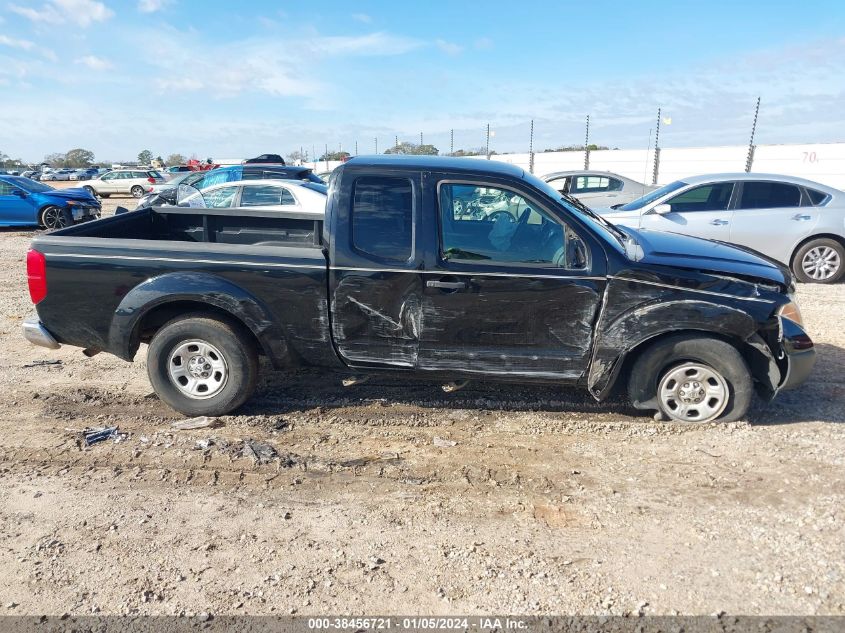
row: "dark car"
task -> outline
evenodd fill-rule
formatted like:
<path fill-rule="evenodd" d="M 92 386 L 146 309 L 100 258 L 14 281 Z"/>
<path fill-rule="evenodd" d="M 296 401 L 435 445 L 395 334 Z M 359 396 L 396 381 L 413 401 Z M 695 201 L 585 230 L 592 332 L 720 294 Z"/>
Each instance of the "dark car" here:
<path fill-rule="evenodd" d="M 280 155 L 276 154 L 263 154 L 254 158 L 246 159 L 242 164 L 276 164 L 284 166 L 286 164 L 284 160 Z"/>
<path fill-rule="evenodd" d="M 0 226 L 39 225 L 48 229 L 57 229 L 79 222 L 98 218 L 101 212 L 101 206 L 98 200 L 83 189 L 74 188 L 58 190 L 48 185 L 20 176 L 0 176 Z"/>
<path fill-rule="evenodd" d="M 750 250 L 676 234 L 618 228 L 516 166 L 455 158 L 395 157 L 354 158 L 333 171 L 325 215 L 251 209 L 154 207 L 37 237 L 27 257 L 30 292 L 39 316 L 24 323 L 24 335 L 33 343 L 51 348 L 66 344 L 133 360 L 141 343 L 149 343 L 145 364 L 156 394 L 174 409 L 189 415 L 223 415 L 242 405 L 256 389 L 260 354 L 280 369 L 305 365 L 355 375 L 385 372 L 429 380 L 476 380 L 579 386 L 601 401 L 618 386 L 636 407 L 679 422 L 733 421 L 745 416 L 755 388 L 766 399 L 807 379 L 814 362 L 814 350 L 792 297 L 794 285 L 789 269 Z M 521 210 L 515 222 L 455 214 L 454 199 L 490 195 L 496 189 Z"/>

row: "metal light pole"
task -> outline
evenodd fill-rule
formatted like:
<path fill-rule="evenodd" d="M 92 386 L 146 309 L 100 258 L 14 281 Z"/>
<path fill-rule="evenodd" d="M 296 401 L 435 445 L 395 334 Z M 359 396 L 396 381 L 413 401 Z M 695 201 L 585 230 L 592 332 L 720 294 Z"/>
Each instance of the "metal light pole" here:
<path fill-rule="evenodd" d="M 356 139 L 355 144 L 355 154 L 357 157 L 358 153 L 358 142 Z"/>
<path fill-rule="evenodd" d="M 378 138 L 376 137 L 374 137 L 374 153 L 377 154 L 378 154 Z"/>
<path fill-rule="evenodd" d="M 760 99 L 759 95 L 756 104 L 749 146 L 745 170 L 746 173 L 750 172 L 752 167 L 755 149 L 754 140 L 758 118 L 761 99 Z"/>
<path fill-rule="evenodd" d="M 421 147 L 424 143 L 423 138 L 423 132 L 420 132 L 420 145 Z"/>
<path fill-rule="evenodd" d="M 454 129 L 450 129 L 450 155 L 453 156 L 454 154 Z"/>
<path fill-rule="evenodd" d="M 653 172 L 652 184 L 656 184 L 658 180 L 659 172 L 660 155 L 659 138 L 661 122 L 661 113 L 662 109 L 659 107 L 658 109 L 656 126 L 655 131 L 655 148 Z"/>
<path fill-rule="evenodd" d="M 326 169 L 328 172 L 329 167 L 328 148 L 328 144 L 326 144 L 325 149 L 325 157 Z"/>
<path fill-rule="evenodd" d="M 587 115 L 586 120 L 586 124 L 585 143 L 584 148 L 585 154 L 584 167 L 585 171 L 589 169 L 589 137 L 590 117 L 591 116 Z"/>
<path fill-rule="evenodd" d="M 399 144 L 398 139 L 398 135 L 396 135 L 395 138 L 395 146 L 394 146 L 398 153 Z"/>
<path fill-rule="evenodd" d="M 488 123 L 486 127 L 486 157 L 489 161 L 490 157 L 490 124 Z"/>
<path fill-rule="evenodd" d="M 534 172 L 534 154 L 533 149 L 534 127 L 534 120 L 532 119 L 530 123 L 530 130 L 529 153 L 529 171 L 532 175 Z"/>

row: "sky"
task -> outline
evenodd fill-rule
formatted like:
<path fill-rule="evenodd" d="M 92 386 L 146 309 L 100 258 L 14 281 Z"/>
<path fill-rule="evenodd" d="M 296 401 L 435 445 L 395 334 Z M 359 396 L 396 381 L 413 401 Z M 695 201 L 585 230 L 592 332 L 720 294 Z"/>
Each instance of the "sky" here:
<path fill-rule="evenodd" d="M 611 147 L 645 149 L 660 109 L 672 122 L 660 128 L 661 147 L 748 144 L 757 96 L 762 100 L 756 140 L 758 144 L 845 141 L 845 2 L 822 0 L 672 1 L 544 1 L 378 0 L 297 2 L 253 0 L 0 0 L 0 152 L 29 161 L 77 147 L 91 149 L 100 161 L 132 160 L 143 148 L 161 156 L 244 157 L 260 154 L 343 149 L 364 154 L 387 149 L 395 140 L 432 143 L 446 154 L 453 129 L 455 149 L 483 147 L 488 123 L 493 131 L 491 149 L 501 152 L 528 152 L 530 120 L 535 120 L 534 150 L 584 143 L 586 115 L 590 115 L 590 142 Z"/>

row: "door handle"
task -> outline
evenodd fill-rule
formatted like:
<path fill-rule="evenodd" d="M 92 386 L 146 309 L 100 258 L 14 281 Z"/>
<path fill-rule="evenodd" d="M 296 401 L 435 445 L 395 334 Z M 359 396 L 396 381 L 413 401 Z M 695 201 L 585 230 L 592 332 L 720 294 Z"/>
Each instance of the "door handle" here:
<path fill-rule="evenodd" d="M 430 288 L 436 288 L 450 290 L 456 290 L 465 289 L 468 285 L 464 282 L 458 281 L 452 282 L 448 281 L 432 280 L 428 280 L 425 285 Z"/>
<path fill-rule="evenodd" d="M 804 214 L 797 214 L 791 217 L 791 219 L 795 221 L 804 221 L 811 220 L 812 216 Z"/>
<path fill-rule="evenodd" d="M 716 226 L 720 226 L 729 224 L 730 223 L 726 220 L 720 219 L 715 219 L 710 222 L 710 224 Z"/>

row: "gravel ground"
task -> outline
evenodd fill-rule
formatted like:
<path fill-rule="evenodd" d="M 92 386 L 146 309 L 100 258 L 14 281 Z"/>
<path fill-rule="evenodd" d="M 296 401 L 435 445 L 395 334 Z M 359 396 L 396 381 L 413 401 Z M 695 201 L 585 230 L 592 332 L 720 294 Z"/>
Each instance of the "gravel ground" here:
<path fill-rule="evenodd" d="M 658 423 L 618 402 L 598 405 L 578 391 L 472 385 L 446 396 L 435 385 L 379 380 L 348 389 L 310 373 L 266 374 L 257 395 L 239 416 L 224 417 L 220 428 L 185 431 L 170 427 L 178 417 L 149 392 L 142 351 L 133 365 L 103 354 L 88 360 L 78 349 L 45 350 L 28 345 L 20 335 L 20 322 L 32 311 L 25 285 L 23 256 L 34 232 L 0 231 L 0 354 L 0 568 L 0 614 L 302 614 L 449 613 L 576 614 L 845 614 L 845 505 L 845 333 L 845 287 L 801 286 L 797 296 L 820 354 L 810 383 L 767 406 L 758 404 L 742 423 L 689 426 Z M 74 428 L 118 424 L 126 439 L 81 449 Z M 265 460 L 251 457 L 250 442 L 269 443 L 277 454 Z M 105 207 L 134 206 L 132 199 L 110 198 Z"/>

